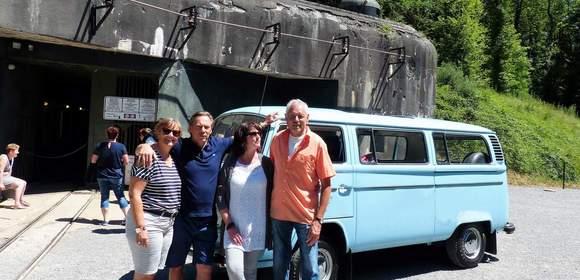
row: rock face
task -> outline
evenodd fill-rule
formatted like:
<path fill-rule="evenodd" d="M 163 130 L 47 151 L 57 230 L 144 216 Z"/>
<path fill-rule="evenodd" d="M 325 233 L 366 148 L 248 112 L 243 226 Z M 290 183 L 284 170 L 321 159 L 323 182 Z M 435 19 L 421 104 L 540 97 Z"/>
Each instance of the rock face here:
<path fill-rule="evenodd" d="M 236 68 L 257 68 L 262 75 L 273 74 L 296 78 L 310 78 L 336 80 L 330 107 L 368 109 L 372 107 L 385 114 L 431 116 L 434 108 L 435 76 L 437 57 L 434 46 L 421 34 L 410 27 L 386 20 L 366 16 L 305 1 L 283 0 L 246 0 L 192 1 L 142 0 L 169 12 L 135 3 L 129 0 L 112 1 L 114 6 L 92 38 L 87 28 L 90 17 L 90 7 L 93 2 L 101 5 L 105 1 L 89 0 L 9 0 L 0 2 L 0 27 L 32 33 L 48 35 L 127 51 L 131 53 L 158 57 L 171 55 L 188 63 L 221 65 Z M 179 11 L 196 5 L 198 21 L 190 39 L 179 52 L 171 49 L 173 39 L 178 37 L 177 47 L 186 35 L 176 31 L 183 21 L 176 22 L 179 16 L 169 11 Z M 275 44 L 269 45 L 262 52 L 260 46 L 273 40 L 273 33 L 265 33 L 259 30 L 278 23 L 280 28 L 279 43 L 268 61 L 264 61 L 268 52 Z M 340 41 L 333 45 L 327 43 L 340 36 L 348 36 L 350 47 L 347 55 L 327 56 L 342 51 Z M 96 23 L 106 14 L 107 9 L 103 8 L 96 12 Z M 226 25 L 215 21 L 230 23 Z"/>

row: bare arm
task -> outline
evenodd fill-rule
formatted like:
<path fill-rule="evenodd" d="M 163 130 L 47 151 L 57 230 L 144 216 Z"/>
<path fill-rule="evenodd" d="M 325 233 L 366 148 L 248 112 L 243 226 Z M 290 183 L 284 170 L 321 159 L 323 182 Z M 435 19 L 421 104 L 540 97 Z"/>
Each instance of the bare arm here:
<path fill-rule="evenodd" d="M 129 190 L 129 196 L 130 196 L 132 212 L 136 227 L 134 228 L 136 229 L 138 228 L 145 229 L 144 218 L 143 204 L 141 198 L 141 196 L 147 184 L 147 181 L 141 179 L 133 176 L 130 183 Z M 146 230 L 141 230 L 137 235 L 136 241 L 139 246 L 147 247 L 148 239 L 148 234 Z M 135 230 L 133 229 L 126 229 L 129 230 Z"/>
<path fill-rule="evenodd" d="M 330 177 L 325 179 L 321 180 L 321 194 L 319 203 L 319 207 L 315 214 L 315 218 L 322 220 L 324 217 L 325 212 L 328 206 L 330 199 L 331 191 L 331 181 Z"/>
<path fill-rule="evenodd" d="M 229 213 L 229 209 L 227 208 L 220 209 L 221 218 L 225 226 L 225 230 L 228 234 L 232 242 L 237 245 L 242 245 L 243 243 L 243 239 L 241 235 L 239 233 L 235 225 L 235 224 L 230 225 L 230 223 L 232 223 L 231 217 Z"/>
<path fill-rule="evenodd" d="M 315 214 L 314 220 L 311 225 L 309 233 L 307 242 L 309 246 L 313 246 L 319 240 L 322 226 L 321 221 L 324 217 L 325 212 L 328 206 L 330 200 L 331 190 L 331 178 L 321 179 L 321 193 L 320 197 L 319 206 Z"/>
<path fill-rule="evenodd" d="M 259 124 L 263 127 L 261 128 L 263 128 L 270 125 L 273 122 L 279 119 L 278 112 L 274 112 L 265 116 L 265 120 Z"/>
<path fill-rule="evenodd" d="M 0 191 L 2 191 L 6 189 L 4 183 L 3 185 L 4 170 L 6 166 L 7 162 L 5 158 L 4 157 L 0 157 Z"/>
<path fill-rule="evenodd" d="M 124 154 L 122 157 L 122 161 L 124 166 L 127 166 L 129 163 L 129 158 L 127 154 Z"/>

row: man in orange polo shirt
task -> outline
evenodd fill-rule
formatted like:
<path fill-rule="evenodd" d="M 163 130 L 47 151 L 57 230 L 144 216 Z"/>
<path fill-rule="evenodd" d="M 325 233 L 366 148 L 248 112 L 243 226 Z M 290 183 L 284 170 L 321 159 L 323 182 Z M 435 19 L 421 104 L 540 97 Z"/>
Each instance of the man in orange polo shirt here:
<path fill-rule="evenodd" d="M 308 105 L 299 99 L 293 99 L 287 104 L 285 116 L 288 124 L 287 129 L 277 134 L 273 139 L 270 150 L 270 156 L 274 163 L 275 169 L 271 208 L 272 226 L 274 244 L 274 261 L 273 268 L 274 280 L 288 279 L 289 264 L 292 252 L 291 236 L 292 230 L 296 230 L 301 257 L 301 272 L 302 279 L 318 279 L 318 242 L 321 231 L 323 217 L 329 202 L 331 191 L 331 179 L 336 173 L 333 168 L 332 163 L 325 144 L 321 137 L 311 131 L 308 127 Z"/>

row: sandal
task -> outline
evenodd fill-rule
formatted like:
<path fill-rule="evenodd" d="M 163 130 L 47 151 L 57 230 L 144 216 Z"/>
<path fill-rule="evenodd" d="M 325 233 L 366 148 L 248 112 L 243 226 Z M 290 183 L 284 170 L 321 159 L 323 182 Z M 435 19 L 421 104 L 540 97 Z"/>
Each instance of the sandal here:
<path fill-rule="evenodd" d="M 22 205 L 15 205 L 10 208 L 16 210 L 23 209 L 24 209 L 28 208 Z"/>
<path fill-rule="evenodd" d="M 21 204 L 26 207 L 32 206 L 29 204 L 31 203 L 29 203 L 25 201 L 21 200 Z"/>

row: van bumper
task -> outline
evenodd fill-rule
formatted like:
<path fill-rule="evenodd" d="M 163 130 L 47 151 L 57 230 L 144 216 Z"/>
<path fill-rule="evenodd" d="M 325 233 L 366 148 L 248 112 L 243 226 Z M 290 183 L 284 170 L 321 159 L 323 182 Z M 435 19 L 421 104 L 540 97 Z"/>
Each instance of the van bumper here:
<path fill-rule="evenodd" d="M 503 231 L 507 233 L 508 234 L 512 234 L 515 230 L 515 225 L 513 223 L 509 222 L 507 222 L 503 229 Z"/>

